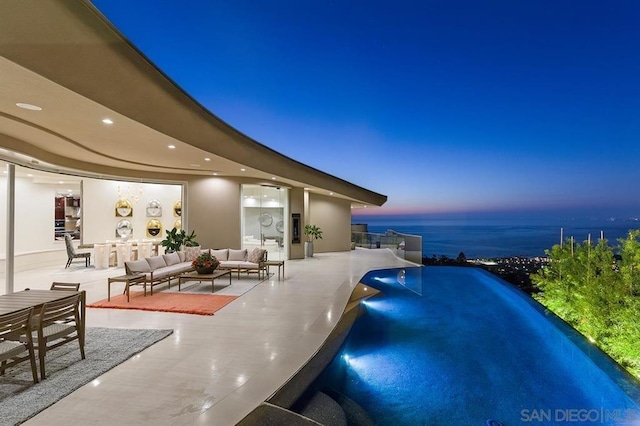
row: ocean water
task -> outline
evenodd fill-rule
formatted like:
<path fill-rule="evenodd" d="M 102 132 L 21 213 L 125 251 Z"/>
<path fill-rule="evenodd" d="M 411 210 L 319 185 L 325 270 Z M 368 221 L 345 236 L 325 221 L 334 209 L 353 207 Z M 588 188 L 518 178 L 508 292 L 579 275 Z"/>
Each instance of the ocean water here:
<path fill-rule="evenodd" d="M 560 244 L 561 232 L 565 240 L 572 236 L 576 242 L 588 241 L 589 235 L 594 243 L 602 235 L 612 245 L 616 245 L 618 239 L 626 237 L 631 229 L 640 229 L 640 222 L 633 220 L 587 218 L 583 219 L 572 218 L 484 219 L 399 219 L 387 220 L 378 218 L 372 219 L 360 219 L 353 223 L 367 223 L 369 232 L 383 234 L 389 229 L 402 233 L 422 236 L 423 256 L 442 255 L 456 258 L 461 251 L 468 258 L 483 258 L 521 256 L 530 257 L 542 255 L 555 244 Z"/>

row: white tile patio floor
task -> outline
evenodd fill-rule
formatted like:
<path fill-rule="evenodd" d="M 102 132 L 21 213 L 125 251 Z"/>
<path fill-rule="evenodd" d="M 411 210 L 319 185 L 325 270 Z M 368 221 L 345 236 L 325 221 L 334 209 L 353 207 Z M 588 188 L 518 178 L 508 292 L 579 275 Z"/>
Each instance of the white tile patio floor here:
<path fill-rule="evenodd" d="M 286 261 L 286 277 L 279 282 L 276 274 L 252 288 L 213 316 L 206 316 L 112 309 L 87 309 L 87 326 L 131 328 L 173 328 L 173 334 L 71 394 L 23 424 L 28 426 L 85 424 L 108 425 L 234 425 L 287 381 L 319 348 L 339 318 L 350 293 L 361 277 L 369 270 L 410 265 L 393 256 L 390 251 L 358 249 L 354 251 L 317 254 L 311 259 Z M 97 270 L 74 266 L 72 272 L 56 267 L 16 274 L 14 290 L 48 288 L 52 281 L 81 282 L 89 303 L 106 298 L 107 277 L 123 274 L 121 269 Z M 221 294 L 244 291 L 238 286 L 255 284 L 255 277 L 248 279 L 244 275 L 239 282 L 234 278 L 231 288 L 215 292 Z M 113 285 L 113 293 L 121 292 L 121 285 Z"/>

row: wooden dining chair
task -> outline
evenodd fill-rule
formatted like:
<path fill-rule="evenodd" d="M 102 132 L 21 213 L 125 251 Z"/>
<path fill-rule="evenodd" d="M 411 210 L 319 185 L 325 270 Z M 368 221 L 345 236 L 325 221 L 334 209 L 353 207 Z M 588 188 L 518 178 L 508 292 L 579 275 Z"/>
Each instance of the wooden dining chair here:
<path fill-rule="evenodd" d="M 35 354 L 31 327 L 31 323 L 33 312 L 33 308 L 28 308 L 20 311 L 8 314 L 0 315 L 0 376 L 4 375 L 6 368 L 11 367 L 21 362 L 29 360 L 31 364 L 32 374 L 34 383 L 38 383 L 38 375 L 36 367 Z M 20 341 L 23 336 L 25 341 Z"/>
<path fill-rule="evenodd" d="M 59 300 L 46 303 L 43 305 L 38 318 L 35 345 L 38 352 L 41 379 L 45 379 L 45 359 L 47 351 L 73 341 L 78 340 L 81 358 L 85 360 L 83 323 L 80 317 L 80 310 L 81 294 L 76 294 Z"/>
<path fill-rule="evenodd" d="M 73 291 L 79 291 L 80 283 L 57 282 L 53 282 L 50 288 L 50 290 L 54 290 Z"/>

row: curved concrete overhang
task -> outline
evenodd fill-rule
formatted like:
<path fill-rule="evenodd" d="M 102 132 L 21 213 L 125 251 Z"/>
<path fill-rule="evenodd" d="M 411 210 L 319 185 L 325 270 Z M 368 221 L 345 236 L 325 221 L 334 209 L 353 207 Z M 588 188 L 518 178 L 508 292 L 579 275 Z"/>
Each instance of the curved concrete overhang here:
<path fill-rule="evenodd" d="M 84 0 L 43 1 L 39 0 L 22 0 L 0 2 L 0 146 L 19 153 L 81 171 L 109 175 L 156 179 L 173 179 L 186 175 L 206 175 L 235 176 L 305 188 L 322 193 L 332 192 L 355 203 L 380 206 L 386 202 L 387 197 L 300 163 L 259 143 L 220 120 L 179 87 L 121 35 L 117 29 L 89 2 Z M 14 105 L 18 102 L 32 103 L 42 107 L 41 111 L 22 110 Z M 114 121 L 114 125 L 104 125 L 101 120 L 107 117 Z M 167 145 L 174 145 L 176 149 L 168 150 Z"/>

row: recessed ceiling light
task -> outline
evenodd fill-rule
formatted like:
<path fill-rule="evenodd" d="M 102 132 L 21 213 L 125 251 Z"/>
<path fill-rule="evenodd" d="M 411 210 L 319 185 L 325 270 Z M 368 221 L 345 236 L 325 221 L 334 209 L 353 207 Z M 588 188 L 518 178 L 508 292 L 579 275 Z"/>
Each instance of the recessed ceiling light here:
<path fill-rule="evenodd" d="M 175 145 L 168 145 L 168 148 L 171 149 L 175 149 L 176 148 Z"/>
<path fill-rule="evenodd" d="M 273 177 L 270 179 L 275 180 L 276 180 L 276 177 Z"/>
<path fill-rule="evenodd" d="M 213 173 L 214 176 L 218 176 L 218 173 L 217 172 L 213 172 Z"/>
<path fill-rule="evenodd" d="M 64 184 L 64 181 L 60 181 L 57 183 L 61 184 Z"/>
<path fill-rule="evenodd" d="M 109 119 L 110 118 L 106 118 L 102 120 L 103 123 L 109 125 L 113 124 L 114 123 L 113 120 Z"/>
<path fill-rule="evenodd" d="M 16 103 L 16 107 L 17 106 L 20 108 L 35 111 L 41 111 L 42 109 L 42 108 L 36 105 L 31 104 L 27 103 Z"/>
<path fill-rule="evenodd" d="M 27 174 L 27 177 L 33 177 L 33 174 Z"/>
<path fill-rule="evenodd" d="M 244 172 L 247 170 L 244 168 L 239 169 L 243 172 Z"/>
<path fill-rule="evenodd" d="M 329 195 L 334 195 L 334 193 L 332 192 L 330 192 Z"/>
<path fill-rule="evenodd" d="M 205 156 L 204 161 L 211 161 L 211 159 L 207 157 L 206 158 Z"/>

